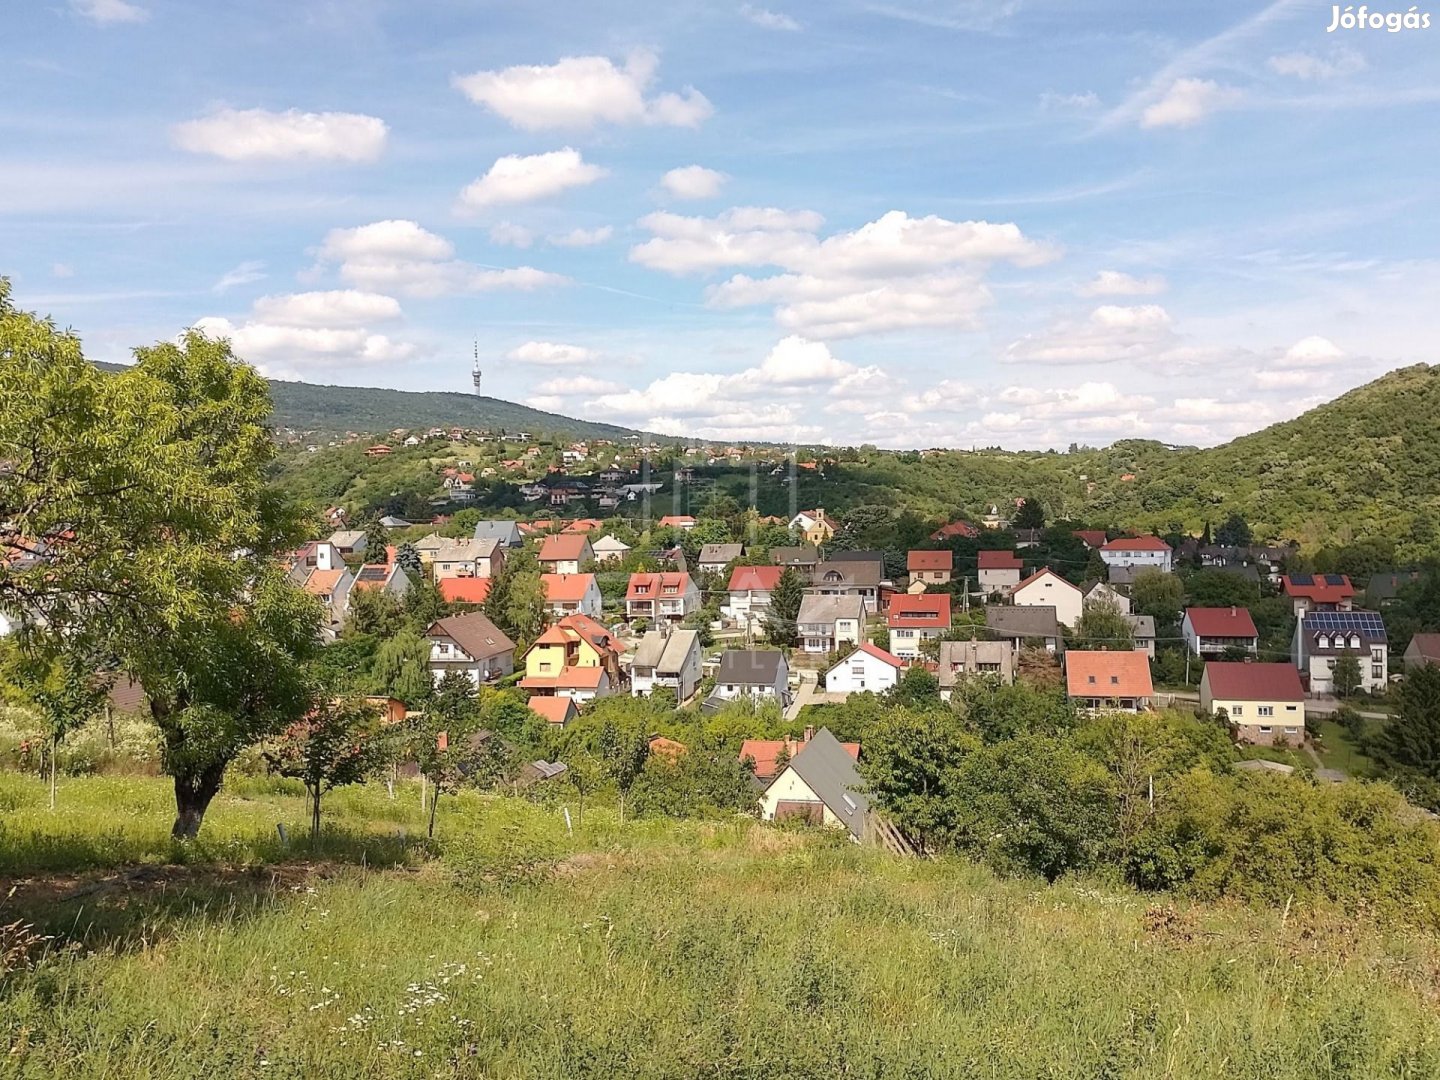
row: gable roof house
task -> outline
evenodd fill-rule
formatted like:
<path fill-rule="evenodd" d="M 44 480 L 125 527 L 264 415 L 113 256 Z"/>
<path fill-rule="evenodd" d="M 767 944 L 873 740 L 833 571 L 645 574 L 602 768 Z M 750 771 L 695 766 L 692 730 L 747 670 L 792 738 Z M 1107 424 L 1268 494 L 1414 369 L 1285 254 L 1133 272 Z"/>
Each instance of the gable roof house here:
<path fill-rule="evenodd" d="M 1078 587 L 1048 568 L 1043 568 L 1015 586 L 1011 592 L 1012 603 L 1017 607 L 1032 606 L 1046 606 L 1054 608 L 1056 619 L 1067 627 L 1074 628 L 1083 613 L 1083 595 Z"/>
<path fill-rule="evenodd" d="M 566 574 L 541 574 L 542 585 L 544 589 L 546 609 L 553 615 L 561 617 L 572 614 L 582 614 L 597 620 L 602 616 L 603 599 L 594 573 Z"/>
<path fill-rule="evenodd" d="M 796 547 L 774 547 L 770 549 L 770 555 L 773 562 L 782 567 L 792 567 L 808 573 L 819 563 L 819 552 L 817 547 L 812 545 L 804 545 Z"/>
<path fill-rule="evenodd" d="M 996 677 L 1004 686 L 1014 682 L 1016 645 L 1008 639 L 987 641 L 941 641 L 939 649 L 937 676 L 942 700 L 949 700 L 956 685 L 966 677 L 981 676 Z"/>
<path fill-rule="evenodd" d="M 1156 654 L 1156 629 L 1154 616 L 1148 615 L 1136 615 L 1132 614 L 1125 616 L 1131 625 L 1133 646 L 1134 650 L 1146 653 L 1148 657 L 1153 660 Z"/>
<path fill-rule="evenodd" d="M 1202 712 L 1218 714 L 1223 710 L 1238 741 L 1267 746 L 1282 744 L 1299 747 L 1305 740 L 1305 693 L 1296 667 L 1282 663 L 1225 662 L 1208 661 L 1205 665 L 1199 689 Z"/>
<path fill-rule="evenodd" d="M 696 527 L 697 519 L 689 515 L 669 515 L 661 517 L 657 526 L 661 528 L 671 527 L 687 531 Z"/>
<path fill-rule="evenodd" d="M 827 693 L 852 693 L 869 691 L 879 693 L 891 689 L 897 684 L 906 665 L 905 661 L 871 643 L 865 643 L 827 669 L 824 675 L 824 688 Z"/>
<path fill-rule="evenodd" d="M 567 696 L 537 696 L 529 697 L 527 704 L 531 710 L 549 725 L 556 728 L 563 728 L 579 716 L 578 709 L 574 700 Z"/>
<path fill-rule="evenodd" d="M 763 790 L 782 770 L 787 762 L 795 757 L 815 736 L 815 731 L 808 727 L 801 739 L 788 737 L 776 740 L 760 739 L 744 739 L 738 755 L 740 761 L 750 760 L 754 778 Z M 852 761 L 858 761 L 861 751 L 861 744 L 857 742 L 843 742 L 839 744 Z"/>
<path fill-rule="evenodd" d="M 1021 582 L 1024 563 L 1014 552 L 999 550 L 982 550 L 977 553 L 978 575 L 978 588 L 981 593 L 987 596 L 994 594 L 1009 595 Z"/>
<path fill-rule="evenodd" d="M 866 835 L 869 806 L 864 791 L 864 783 L 855 767 L 854 759 L 828 729 L 820 729 L 787 764 L 766 788 L 761 797 L 761 816 L 767 820 L 781 820 L 791 817 L 803 817 L 816 823 L 848 830 L 852 840 L 858 841 Z"/>
<path fill-rule="evenodd" d="M 593 561 L 594 554 L 587 536 L 583 534 L 554 533 L 546 536 L 540 546 L 537 559 L 544 571 L 560 574 L 578 574 L 584 564 Z"/>
<path fill-rule="evenodd" d="M 442 579 L 436 583 L 442 597 L 448 603 L 467 606 L 483 605 L 487 601 L 494 578 L 458 577 Z"/>
<path fill-rule="evenodd" d="M 828 596 L 858 596 L 863 602 L 867 613 L 875 613 L 879 607 L 879 587 L 884 573 L 881 564 L 866 560 L 843 560 L 818 563 L 811 573 L 811 584 L 806 592 Z"/>
<path fill-rule="evenodd" d="M 524 656 L 525 674 L 519 685 L 535 694 L 564 696 L 582 700 L 590 700 L 616 691 L 623 679 L 619 661 L 626 648 L 606 627 L 585 615 L 573 614 L 561 619 L 541 633 Z"/>
<path fill-rule="evenodd" d="M 1148 656 L 1138 651 L 1072 651 L 1065 654 L 1065 672 L 1068 697 L 1083 709 L 1137 712 L 1149 708 L 1153 687 Z"/>
<path fill-rule="evenodd" d="M 497 539 L 473 539 L 451 540 L 433 548 L 430 561 L 433 575 L 437 580 L 452 577 L 474 577 L 485 578 L 495 576 L 503 564 L 503 549 Z"/>
<path fill-rule="evenodd" d="M 338 549 L 342 555 L 356 555 L 364 552 L 366 545 L 366 535 L 363 530 L 343 529 L 333 532 L 328 542 Z"/>
<path fill-rule="evenodd" d="M 1009 642 L 1018 651 L 1028 642 L 1039 642 L 1050 653 L 1060 652 L 1063 647 L 1063 638 L 1054 606 L 1045 605 L 1017 606 L 992 606 L 985 607 L 986 624 L 995 639 Z"/>
<path fill-rule="evenodd" d="M 923 593 L 919 594 L 898 594 L 893 597 L 887 614 L 891 651 L 899 657 L 911 659 L 919 655 L 921 641 L 941 637 L 951 626 L 950 594 L 946 593 Z"/>
<path fill-rule="evenodd" d="M 1413 636 L 1409 645 L 1403 655 L 1403 662 L 1407 671 L 1428 664 L 1440 665 L 1440 633 L 1418 633 Z"/>
<path fill-rule="evenodd" d="M 1253 655 L 1258 652 L 1258 632 L 1248 609 L 1235 606 L 1225 608 L 1187 608 L 1182 619 L 1181 629 L 1187 648 L 1197 656 L 1218 656 L 1231 649 L 1241 649 Z"/>
<path fill-rule="evenodd" d="M 338 569 L 313 569 L 304 579 L 302 589 L 319 600 L 323 609 L 324 623 L 321 636 L 328 641 L 333 641 L 343 627 L 348 613 L 349 598 L 356 580 L 350 569 L 342 564 Z"/>
<path fill-rule="evenodd" d="M 437 685 L 447 673 L 457 672 L 466 676 L 477 685 L 511 674 L 514 670 L 515 644 L 482 613 L 477 611 L 448 617 L 432 623 L 425 633 L 431 644 L 430 670 Z"/>
<path fill-rule="evenodd" d="M 393 559 L 387 564 L 363 564 L 355 574 L 354 590 L 376 589 L 396 597 L 403 597 L 408 591 L 411 583 L 408 574 Z"/>
<path fill-rule="evenodd" d="M 1100 557 L 1109 566 L 1151 567 L 1169 573 L 1173 568 L 1173 551 L 1165 541 L 1155 536 L 1134 537 L 1121 537 L 1107 542 L 1099 548 Z"/>
<path fill-rule="evenodd" d="M 676 629 L 667 634 L 657 630 L 648 631 L 637 646 L 630 669 L 631 693 L 635 696 L 647 695 L 657 688 L 667 688 L 673 691 L 679 704 L 687 702 L 696 692 L 701 678 L 701 661 L 698 631 Z"/>
<path fill-rule="evenodd" d="M 699 588 L 688 573 L 666 571 L 650 573 L 631 573 L 625 598 L 626 618 L 632 620 L 639 618 L 677 623 L 701 606 Z"/>
<path fill-rule="evenodd" d="M 702 546 L 697 562 L 698 569 L 704 572 L 720 573 L 732 562 L 743 555 L 743 545 L 734 543 L 706 544 Z"/>
<path fill-rule="evenodd" d="M 979 528 L 964 519 L 944 524 L 929 536 L 932 541 L 941 541 L 958 538 L 965 539 L 974 539 L 979 537 Z"/>
<path fill-rule="evenodd" d="M 1282 592 L 1291 599 L 1296 617 L 1311 611 L 1348 611 L 1352 609 L 1355 590 L 1348 576 L 1340 574 L 1292 574 L 1281 577 Z"/>
<path fill-rule="evenodd" d="M 472 538 L 479 540 L 486 539 L 494 539 L 504 548 L 520 548 L 523 544 L 523 538 L 516 521 L 502 519 L 478 521 Z"/>
<path fill-rule="evenodd" d="M 744 697 L 754 702 L 773 701 L 783 709 L 789 704 L 791 695 L 788 688 L 789 670 L 784 654 L 777 650 L 732 650 L 722 653 L 713 691 L 706 704 L 712 707 L 724 702 Z"/>
<path fill-rule="evenodd" d="M 1132 610 L 1132 603 L 1130 597 L 1119 591 L 1109 582 L 1102 581 L 1093 583 L 1084 594 L 1084 605 L 1087 607 L 1093 604 L 1107 604 L 1113 606 L 1120 614 L 1129 615 Z"/>
<path fill-rule="evenodd" d="M 629 546 L 612 535 L 606 535 L 594 542 L 592 548 L 596 562 L 620 561 L 631 550 Z"/>
<path fill-rule="evenodd" d="M 949 584 L 953 574 L 954 553 L 947 548 L 937 550 L 910 550 L 907 555 L 907 570 L 912 584 L 917 581 L 929 584 Z"/>
<path fill-rule="evenodd" d="M 828 595 L 807 592 L 803 597 L 797 616 L 797 632 L 803 652 L 827 654 L 848 642 L 854 646 L 866 642 L 865 623 L 866 613 L 863 599 L 858 596 Z"/>
<path fill-rule="evenodd" d="M 1310 691 L 1313 695 L 1334 693 L 1334 670 L 1339 657 L 1353 655 L 1359 661 L 1361 677 L 1360 689 L 1373 693 L 1383 690 L 1388 680 L 1388 637 L 1383 618 L 1378 612 L 1310 610 L 1298 618 L 1292 641 L 1292 660 L 1303 676 L 1308 674 Z"/>
<path fill-rule="evenodd" d="M 729 602 L 725 612 L 744 625 L 756 624 L 769 609 L 771 594 L 778 582 L 784 568 L 774 565 L 761 566 L 737 566 L 732 571 L 728 585 Z"/>
<path fill-rule="evenodd" d="M 823 507 L 799 512 L 789 522 L 790 531 L 796 534 L 807 544 L 817 545 L 827 542 L 833 538 L 839 523 L 827 514 Z"/>

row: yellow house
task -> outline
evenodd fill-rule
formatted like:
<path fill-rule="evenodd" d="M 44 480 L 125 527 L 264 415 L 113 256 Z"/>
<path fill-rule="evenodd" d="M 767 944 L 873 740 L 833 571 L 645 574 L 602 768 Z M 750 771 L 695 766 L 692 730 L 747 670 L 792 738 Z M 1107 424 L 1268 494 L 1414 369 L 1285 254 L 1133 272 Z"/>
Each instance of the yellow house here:
<path fill-rule="evenodd" d="M 1281 744 L 1297 747 L 1303 745 L 1305 738 L 1305 695 L 1296 667 L 1285 663 L 1206 662 L 1199 689 L 1202 711 L 1218 715 L 1223 712 L 1237 740 L 1256 745 L 1270 746 Z"/>
<path fill-rule="evenodd" d="M 790 529 L 801 537 L 805 543 L 817 546 L 832 539 L 836 530 L 836 521 L 827 515 L 824 508 L 817 508 L 813 510 L 801 511 L 790 521 Z"/>
<path fill-rule="evenodd" d="M 536 680 L 533 685 L 542 686 L 546 681 L 560 679 L 569 668 L 602 668 L 608 673 L 611 683 L 619 682 L 619 656 L 625 648 L 605 627 L 587 616 L 575 614 L 559 620 L 538 637 L 526 653 L 524 659 L 526 677 L 521 686 Z"/>

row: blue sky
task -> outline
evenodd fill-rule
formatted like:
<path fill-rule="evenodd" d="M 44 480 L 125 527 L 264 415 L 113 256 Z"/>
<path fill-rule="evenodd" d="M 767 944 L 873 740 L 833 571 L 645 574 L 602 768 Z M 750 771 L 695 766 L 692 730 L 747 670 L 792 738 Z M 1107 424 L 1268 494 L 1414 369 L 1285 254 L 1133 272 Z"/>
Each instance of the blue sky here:
<path fill-rule="evenodd" d="M 481 4 L 451 0 L 246 0 L 28 0 L 7 13 L 11 61 L 0 74 L 0 272 L 12 276 L 17 301 L 79 331 L 95 359 L 125 360 L 129 349 L 193 325 L 232 337 L 238 351 L 274 377 L 412 389 L 465 389 L 477 339 L 488 393 L 571 414 L 706 438 L 1028 448 L 1146 437 L 1208 445 L 1286 417 L 1396 366 L 1437 359 L 1437 123 L 1440 29 L 1336 29 L 1329 4 L 833 1 L 826 4 Z"/>

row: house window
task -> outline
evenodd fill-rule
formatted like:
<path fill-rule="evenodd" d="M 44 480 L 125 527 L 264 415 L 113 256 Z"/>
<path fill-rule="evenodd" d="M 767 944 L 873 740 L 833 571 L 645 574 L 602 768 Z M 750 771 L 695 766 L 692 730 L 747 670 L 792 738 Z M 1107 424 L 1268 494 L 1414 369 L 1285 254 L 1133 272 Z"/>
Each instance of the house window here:
<path fill-rule="evenodd" d="M 1293 712 L 1297 710 L 1297 706 L 1293 705 L 1286 705 L 1286 712 Z"/>
<path fill-rule="evenodd" d="M 1284 731 L 1286 735 L 1294 735 L 1298 734 L 1298 729 L 1294 727 L 1285 727 Z"/>
<path fill-rule="evenodd" d="M 1263 734 L 1269 734 L 1272 730 L 1272 726 L 1260 726 L 1258 730 Z"/>
<path fill-rule="evenodd" d="M 1384 662 L 1384 657 L 1383 650 L 1379 648 L 1372 648 L 1371 659 L 1372 657 L 1372 662 L 1379 664 Z"/>
<path fill-rule="evenodd" d="M 1274 710 L 1272 706 L 1259 706 L 1257 709 L 1257 714 L 1262 717 L 1270 717 L 1274 715 Z"/>
<path fill-rule="evenodd" d="M 1239 716 L 1243 715 L 1243 706 L 1237 705 L 1230 710 L 1231 716 Z"/>
<path fill-rule="evenodd" d="M 1377 664 L 1372 666 L 1372 679 L 1383 679 L 1383 667 Z"/>

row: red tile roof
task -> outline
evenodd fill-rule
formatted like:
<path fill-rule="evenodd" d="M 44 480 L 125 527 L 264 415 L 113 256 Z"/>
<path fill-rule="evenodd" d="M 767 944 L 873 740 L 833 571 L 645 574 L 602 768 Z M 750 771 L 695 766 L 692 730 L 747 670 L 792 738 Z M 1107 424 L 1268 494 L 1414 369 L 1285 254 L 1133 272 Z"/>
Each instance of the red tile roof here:
<path fill-rule="evenodd" d="M 950 595 L 946 593 L 931 593 L 909 594 L 897 593 L 892 597 L 887 615 L 888 627 L 895 628 L 947 629 L 951 624 Z"/>
<path fill-rule="evenodd" d="M 1143 652 L 1125 650 L 1121 651 L 1067 651 L 1064 659 L 1068 695 L 1073 698 L 1147 698 L 1154 695 L 1148 656 Z"/>
<path fill-rule="evenodd" d="M 1158 537 L 1151 535 L 1135 537 L 1123 537 L 1109 541 L 1103 545 L 1102 550 L 1111 551 L 1168 551 L 1172 550 L 1166 542 Z"/>
<path fill-rule="evenodd" d="M 1196 633 L 1203 637 L 1226 638 L 1257 638 L 1258 632 L 1248 609 L 1239 607 L 1221 608 L 1187 608 L 1185 614 Z"/>
<path fill-rule="evenodd" d="M 931 534 L 930 540 L 941 540 L 954 537 L 975 538 L 979 537 L 979 528 L 971 523 L 961 520 L 944 525 Z"/>
<path fill-rule="evenodd" d="M 995 570 L 1006 569 L 1023 570 L 1023 561 L 1013 551 L 993 551 L 985 550 L 978 552 L 978 568 Z"/>
<path fill-rule="evenodd" d="M 690 578 L 687 572 L 659 572 L 655 573 L 631 573 L 625 600 L 647 601 L 669 597 L 676 598 L 683 597 L 689 587 Z M 647 592 L 637 592 L 637 586 L 647 586 Z"/>
<path fill-rule="evenodd" d="M 605 668 L 598 666 L 569 665 L 563 668 L 558 676 L 531 676 L 521 679 L 519 685 L 526 689 L 597 689 L 606 673 Z"/>
<path fill-rule="evenodd" d="M 550 603 L 569 602 L 578 602 L 584 599 L 595 580 L 595 575 L 591 573 L 563 574 L 553 573 L 543 573 L 541 577 L 545 592 L 545 600 Z"/>
<path fill-rule="evenodd" d="M 603 524 L 600 520 L 582 518 L 572 522 L 565 527 L 564 532 L 569 533 L 588 533 L 602 528 Z"/>
<path fill-rule="evenodd" d="M 1073 534 L 1092 549 L 1097 549 L 1101 548 L 1106 544 L 1107 540 L 1105 532 L 1101 530 L 1077 530 Z"/>
<path fill-rule="evenodd" d="M 1206 662 L 1204 672 L 1212 697 L 1227 700 L 1303 701 L 1305 697 L 1298 670 L 1290 663 Z"/>
<path fill-rule="evenodd" d="M 482 604 L 488 597 L 492 582 L 491 578 L 455 577 L 440 579 L 437 583 L 443 599 L 449 603 Z"/>
<path fill-rule="evenodd" d="M 765 565 L 763 566 L 738 566 L 733 569 L 728 587 L 729 591 L 769 591 L 775 588 L 784 569 L 777 565 Z"/>
<path fill-rule="evenodd" d="M 1428 661 L 1440 663 L 1440 633 L 1416 633 L 1412 639 L 1412 644 L 1420 657 Z"/>
<path fill-rule="evenodd" d="M 688 515 L 671 515 L 662 517 L 658 523 L 659 527 L 684 527 L 688 525 L 692 526 L 696 523 L 696 519 Z"/>
<path fill-rule="evenodd" d="M 1286 575 L 1281 578 L 1283 590 L 1287 596 L 1304 598 L 1316 603 L 1334 603 L 1353 598 L 1355 591 L 1348 575 Z M 1330 578 L 1339 578 L 1331 582 Z"/>
<path fill-rule="evenodd" d="M 543 540 L 537 557 L 539 562 L 566 561 L 579 561 L 583 556 L 589 540 L 585 534 L 550 534 Z"/>
<path fill-rule="evenodd" d="M 917 571 L 928 571 L 949 570 L 953 569 L 953 553 L 949 550 L 913 550 L 908 552 L 907 561 L 907 569 L 912 572 Z"/>
<path fill-rule="evenodd" d="M 549 723 L 557 725 L 563 725 L 576 709 L 572 700 L 566 697 L 544 696 L 531 696 L 527 703 L 531 710 Z"/>
<path fill-rule="evenodd" d="M 905 662 L 887 651 L 872 643 L 867 642 L 860 645 L 857 650 L 882 661 L 895 668 L 905 667 Z"/>

